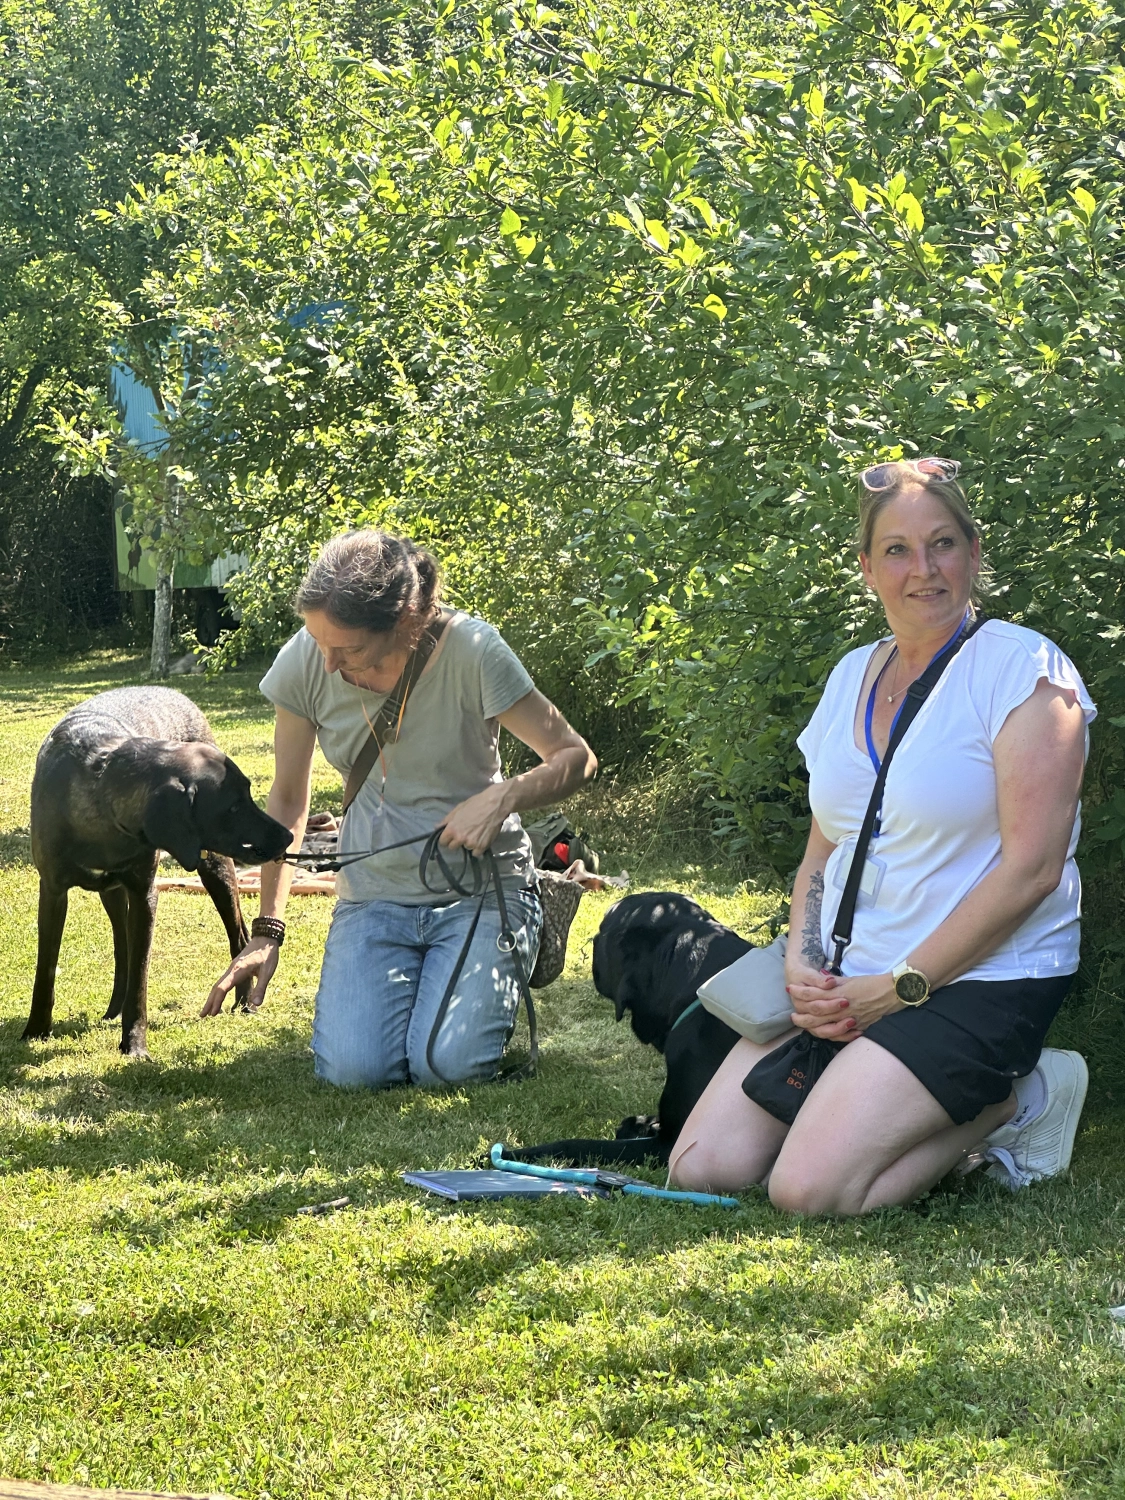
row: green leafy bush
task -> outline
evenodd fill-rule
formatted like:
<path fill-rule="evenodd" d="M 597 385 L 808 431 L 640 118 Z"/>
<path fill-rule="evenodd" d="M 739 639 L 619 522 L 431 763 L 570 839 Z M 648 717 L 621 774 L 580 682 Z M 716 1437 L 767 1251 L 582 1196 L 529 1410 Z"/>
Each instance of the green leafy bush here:
<path fill-rule="evenodd" d="M 446 554 L 453 589 L 526 637 L 551 675 L 572 675 L 581 659 L 610 663 L 604 689 L 648 704 L 656 731 L 721 803 L 731 832 L 784 870 L 793 864 L 807 817 L 795 737 L 840 652 L 880 628 L 851 555 L 855 469 L 874 458 L 935 451 L 963 458 L 996 574 L 995 611 L 1052 634 L 1076 658 L 1102 708 L 1091 789 L 1099 802 L 1120 778 L 1122 718 L 1120 484 L 1125 454 L 1119 170 L 1124 92 L 1115 13 L 1097 0 L 1028 9 L 1012 3 L 847 4 L 762 20 L 737 35 L 709 12 L 576 5 L 563 12 L 469 1 L 413 23 L 411 47 L 385 43 L 383 58 L 351 56 L 326 34 L 295 33 L 309 99 L 305 128 L 267 129 L 221 152 L 195 147 L 168 161 L 165 187 L 130 208 L 154 230 L 172 215 L 186 248 L 164 290 L 184 324 L 223 349 L 198 402 L 186 404 L 180 441 L 241 544 L 271 525 L 310 545 L 345 519 L 398 522 Z M 297 336 L 291 311 L 320 301 L 334 314 Z M 1097 850 L 1120 859 L 1117 823 L 1101 822 Z"/>

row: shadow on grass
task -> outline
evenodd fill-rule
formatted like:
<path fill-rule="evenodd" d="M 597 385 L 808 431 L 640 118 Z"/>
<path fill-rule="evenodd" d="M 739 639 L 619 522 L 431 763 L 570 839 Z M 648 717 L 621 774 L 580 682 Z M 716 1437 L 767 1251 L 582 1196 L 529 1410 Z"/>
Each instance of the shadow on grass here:
<path fill-rule="evenodd" d="M 131 1317 L 123 1324 L 119 1315 L 103 1319 L 97 1315 L 79 1318 L 74 1333 L 97 1339 L 110 1346 L 115 1344 L 132 1349 L 142 1348 L 154 1351 L 168 1351 L 210 1345 L 222 1339 L 229 1320 L 225 1309 L 212 1303 L 205 1294 L 188 1294 L 187 1300 L 159 1304 L 153 1308 L 138 1305 L 133 1308 Z"/>
<path fill-rule="evenodd" d="M 167 1161 L 189 1171 L 212 1170 L 214 1153 L 236 1146 L 246 1167 L 269 1172 L 293 1163 L 294 1155 L 314 1149 L 338 1168 L 361 1159 L 391 1169 L 476 1161 L 485 1132 L 491 1140 L 535 1137 L 539 1130 L 560 1130 L 606 1112 L 617 1120 L 627 1113 L 616 1057 L 573 1057 L 557 1049 L 545 1057 L 539 1078 L 520 1083 L 473 1083 L 443 1089 L 339 1090 L 315 1079 L 306 1030 L 274 1024 L 260 1043 L 247 1046 L 245 1029 L 259 1024 L 256 1017 L 228 1015 L 187 1044 L 200 1052 L 164 1062 L 158 1053 L 183 1038 L 183 1023 L 152 1027 L 158 1060 L 129 1062 L 114 1055 L 85 1056 L 73 1043 L 91 1033 L 104 1044 L 117 1035 L 117 1025 L 84 1014 L 59 1023 L 47 1041 L 23 1043 L 21 1016 L 7 1021 L 0 1037 L 0 1088 L 22 1105 L 17 1145 L 24 1163 L 96 1175 L 112 1167 Z"/>
<path fill-rule="evenodd" d="M 85 697 L 120 687 L 157 685 L 149 674 L 147 657 L 110 655 L 106 660 L 83 660 L 81 666 L 63 662 L 47 670 L 14 669 L 0 672 L 0 702 L 7 714 L 17 716 L 40 715 L 56 708 L 62 714 Z M 184 693 L 207 711 L 209 706 L 219 718 L 241 717 L 251 708 L 258 719 L 270 719 L 272 711 L 261 695 L 257 685 L 269 662 L 213 678 L 189 675 L 171 677 L 159 684 Z"/>
<path fill-rule="evenodd" d="M 397 1170 L 475 1155 L 466 1145 L 533 1105 L 558 1109 L 590 1064 L 551 1057 L 543 1080 L 516 1088 L 481 1085 L 442 1094 L 412 1089 L 358 1095 L 317 1084 L 301 1030 L 278 1028 L 265 1043 L 228 1057 L 135 1066 L 110 1061 L 97 1076 L 28 1076 L 76 1053 L 63 1042 L 0 1049 L 0 1078 L 33 1105 L 17 1140 L 18 1168 L 41 1167 L 97 1177 L 128 1166 L 176 1188 L 154 1199 L 107 1205 L 91 1227 L 136 1244 L 158 1245 L 203 1222 L 209 1244 L 297 1235 L 332 1248 L 325 1265 L 347 1265 L 362 1252 L 376 1251 L 367 1279 L 344 1276 L 302 1328 L 330 1345 L 371 1338 L 371 1285 L 394 1285 L 433 1337 L 464 1338 L 485 1351 L 500 1337 L 534 1347 L 534 1400 L 564 1400 L 607 1446 L 625 1448 L 672 1431 L 722 1446 L 779 1439 L 793 1445 L 842 1438 L 874 1453 L 885 1443 L 1006 1439 L 1049 1429 L 1058 1392 L 1045 1381 L 1044 1338 L 1074 1343 L 1066 1318 L 1080 1318 L 1066 1257 L 1081 1250 L 1054 1215 L 1074 1213 L 1065 1184 L 1013 1200 L 986 1184 L 936 1194 L 917 1210 L 895 1211 L 858 1225 L 788 1220 L 754 1194 L 737 1214 L 623 1200 L 455 1205 L 422 1199 L 399 1184 Z M 224 1314 L 192 1297 L 184 1304 L 139 1309 L 135 1323 L 104 1331 L 106 1340 L 162 1348 L 212 1344 L 225 1336 Z M 1027 1267 L 1034 1265 L 1037 1293 L 1026 1350 L 1000 1335 L 1010 1304 L 1026 1306 Z M 296 1208 L 347 1194 L 359 1211 L 297 1221 Z M 508 1238 L 427 1231 L 458 1220 L 519 1231 Z M 1098 1255 L 1116 1256 L 1117 1234 L 1082 1208 Z M 418 1233 L 403 1233 L 407 1202 L 420 1206 Z M 1058 1264 L 1036 1263 L 1045 1243 L 1058 1252 Z M 947 1253 L 955 1221 L 961 1234 L 956 1262 Z M 314 1148 L 318 1174 L 306 1175 Z M 273 1180 L 238 1180 L 247 1171 Z"/>
<path fill-rule="evenodd" d="M 32 861 L 30 828 L 14 828 L 0 834 L 0 868 L 28 865 Z"/>
<path fill-rule="evenodd" d="M 997 1441 L 1031 1430 L 1042 1434 L 1051 1419 L 1043 1394 L 1042 1349 L 998 1354 L 989 1337 L 988 1321 L 996 1309 L 985 1301 L 971 1313 L 964 1306 L 925 1327 L 926 1352 L 909 1350 L 919 1333 L 912 1318 L 874 1318 L 866 1330 L 863 1304 L 810 1287 L 806 1294 L 783 1303 L 765 1298 L 756 1323 L 746 1326 L 738 1341 L 700 1326 L 689 1341 L 680 1336 L 650 1342 L 633 1372 L 617 1350 L 606 1361 L 617 1378 L 586 1403 L 589 1418 L 612 1443 L 628 1446 L 659 1432 L 675 1430 L 730 1444 L 772 1438 L 796 1445 L 824 1438 L 878 1448 L 887 1443 L 931 1442 L 950 1437 Z M 872 1333 L 870 1351 L 878 1367 L 865 1367 L 861 1356 L 842 1368 L 831 1347 L 836 1341 L 853 1343 L 857 1334 Z M 963 1347 L 974 1335 L 979 1343 L 975 1353 Z"/>
<path fill-rule="evenodd" d="M 1096 1117 L 1125 1103 L 1125 1030 L 1122 1026 L 1121 1001 L 1116 995 L 1100 1000 L 1084 993 L 1067 1000 L 1052 1025 L 1047 1041 L 1049 1046 L 1076 1049 L 1087 1060 L 1090 1076 L 1090 1085 L 1083 1118 Z"/>

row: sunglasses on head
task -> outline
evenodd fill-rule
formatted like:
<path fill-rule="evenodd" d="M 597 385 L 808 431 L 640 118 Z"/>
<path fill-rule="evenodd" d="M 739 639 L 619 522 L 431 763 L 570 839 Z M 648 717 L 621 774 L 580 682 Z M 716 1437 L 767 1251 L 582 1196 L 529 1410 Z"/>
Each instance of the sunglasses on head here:
<path fill-rule="evenodd" d="M 914 461 L 907 461 L 907 466 L 924 478 L 935 478 L 946 483 L 955 480 L 962 467 L 959 461 L 936 457 L 929 457 Z M 869 467 L 860 474 L 860 481 L 866 490 L 874 492 L 889 488 L 897 484 L 902 464 L 884 463 Z"/>

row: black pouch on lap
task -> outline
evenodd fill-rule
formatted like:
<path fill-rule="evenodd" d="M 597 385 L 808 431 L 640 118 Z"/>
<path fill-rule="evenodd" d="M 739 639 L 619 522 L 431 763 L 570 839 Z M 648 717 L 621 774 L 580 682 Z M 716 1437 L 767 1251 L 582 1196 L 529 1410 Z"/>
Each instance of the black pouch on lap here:
<path fill-rule="evenodd" d="M 803 1032 L 761 1059 L 743 1080 L 742 1091 L 754 1102 L 784 1124 L 791 1126 L 810 1091 L 842 1045 Z"/>

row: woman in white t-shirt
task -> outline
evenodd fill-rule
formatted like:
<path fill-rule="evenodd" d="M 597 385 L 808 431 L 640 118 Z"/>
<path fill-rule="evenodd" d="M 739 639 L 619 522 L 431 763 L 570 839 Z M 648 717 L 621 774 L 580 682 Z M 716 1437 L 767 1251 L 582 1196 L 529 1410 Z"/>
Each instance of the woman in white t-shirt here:
<path fill-rule="evenodd" d="M 412 542 L 373 529 L 338 536 L 326 545 L 301 584 L 296 603 L 305 625 L 280 651 L 260 686 L 276 709 L 275 772 L 267 806 L 300 846 L 308 815 L 315 743 L 346 782 L 368 748 L 384 704 L 397 705 L 378 736 L 382 745 L 345 814 L 338 838 L 342 869 L 318 989 L 312 1042 L 317 1076 L 335 1085 L 371 1088 L 494 1077 L 515 1020 L 521 991 L 496 900 L 461 897 L 432 863 L 421 866 L 417 841 L 440 827 L 443 848 L 488 856 L 501 885 L 515 943 L 525 975 L 534 968 L 542 921 L 530 844 L 517 813 L 562 800 L 595 773 L 596 761 L 587 744 L 539 691 L 515 654 L 491 625 L 459 611 L 441 610 L 436 561 Z M 251 940 L 214 986 L 202 1014 L 217 1015 L 232 987 L 251 978 L 250 1008 L 260 1005 L 279 960 L 291 866 L 263 867 L 260 916 L 252 923 Z M 501 726 L 527 745 L 542 762 L 514 777 L 503 777 L 498 747 Z M 404 671 L 428 631 L 438 639 L 417 675 Z M 463 873 L 458 858 L 445 859 L 456 880 Z"/>
<path fill-rule="evenodd" d="M 1078 967 L 1080 883 L 1074 859 L 1088 726 L 1096 711 L 1074 666 L 1053 642 L 1031 630 L 987 618 L 960 646 L 894 753 L 840 977 L 827 972 L 833 927 L 856 840 L 906 688 L 973 623 L 981 543 L 951 460 L 876 465 L 862 475 L 859 563 L 884 608 L 892 636 L 849 653 L 837 666 L 799 743 L 809 767 L 812 829 L 793 892 L 786 970 L 795 1026 L 831 1044 L 834 1055 L 787 1124 L 764 1091 L 755 1069 L 773 1050 L 792 1046 L 797 1030 L 765 1046 L 739 1040 L 697 1104 L 672 1152 L 671 1177 L 678 1186 L 721 1190 L 767 1182 L 773 1203 L 793 1211 L 854 1214 L 915 1199 L 955 1167 L 990 1161 L 990 1173 L 1013 1187 L 1066 1169 L 1086 1089 L 1086 1067 L 1079 1054 L 1043 1048 L 1044 1038 Z"/>

